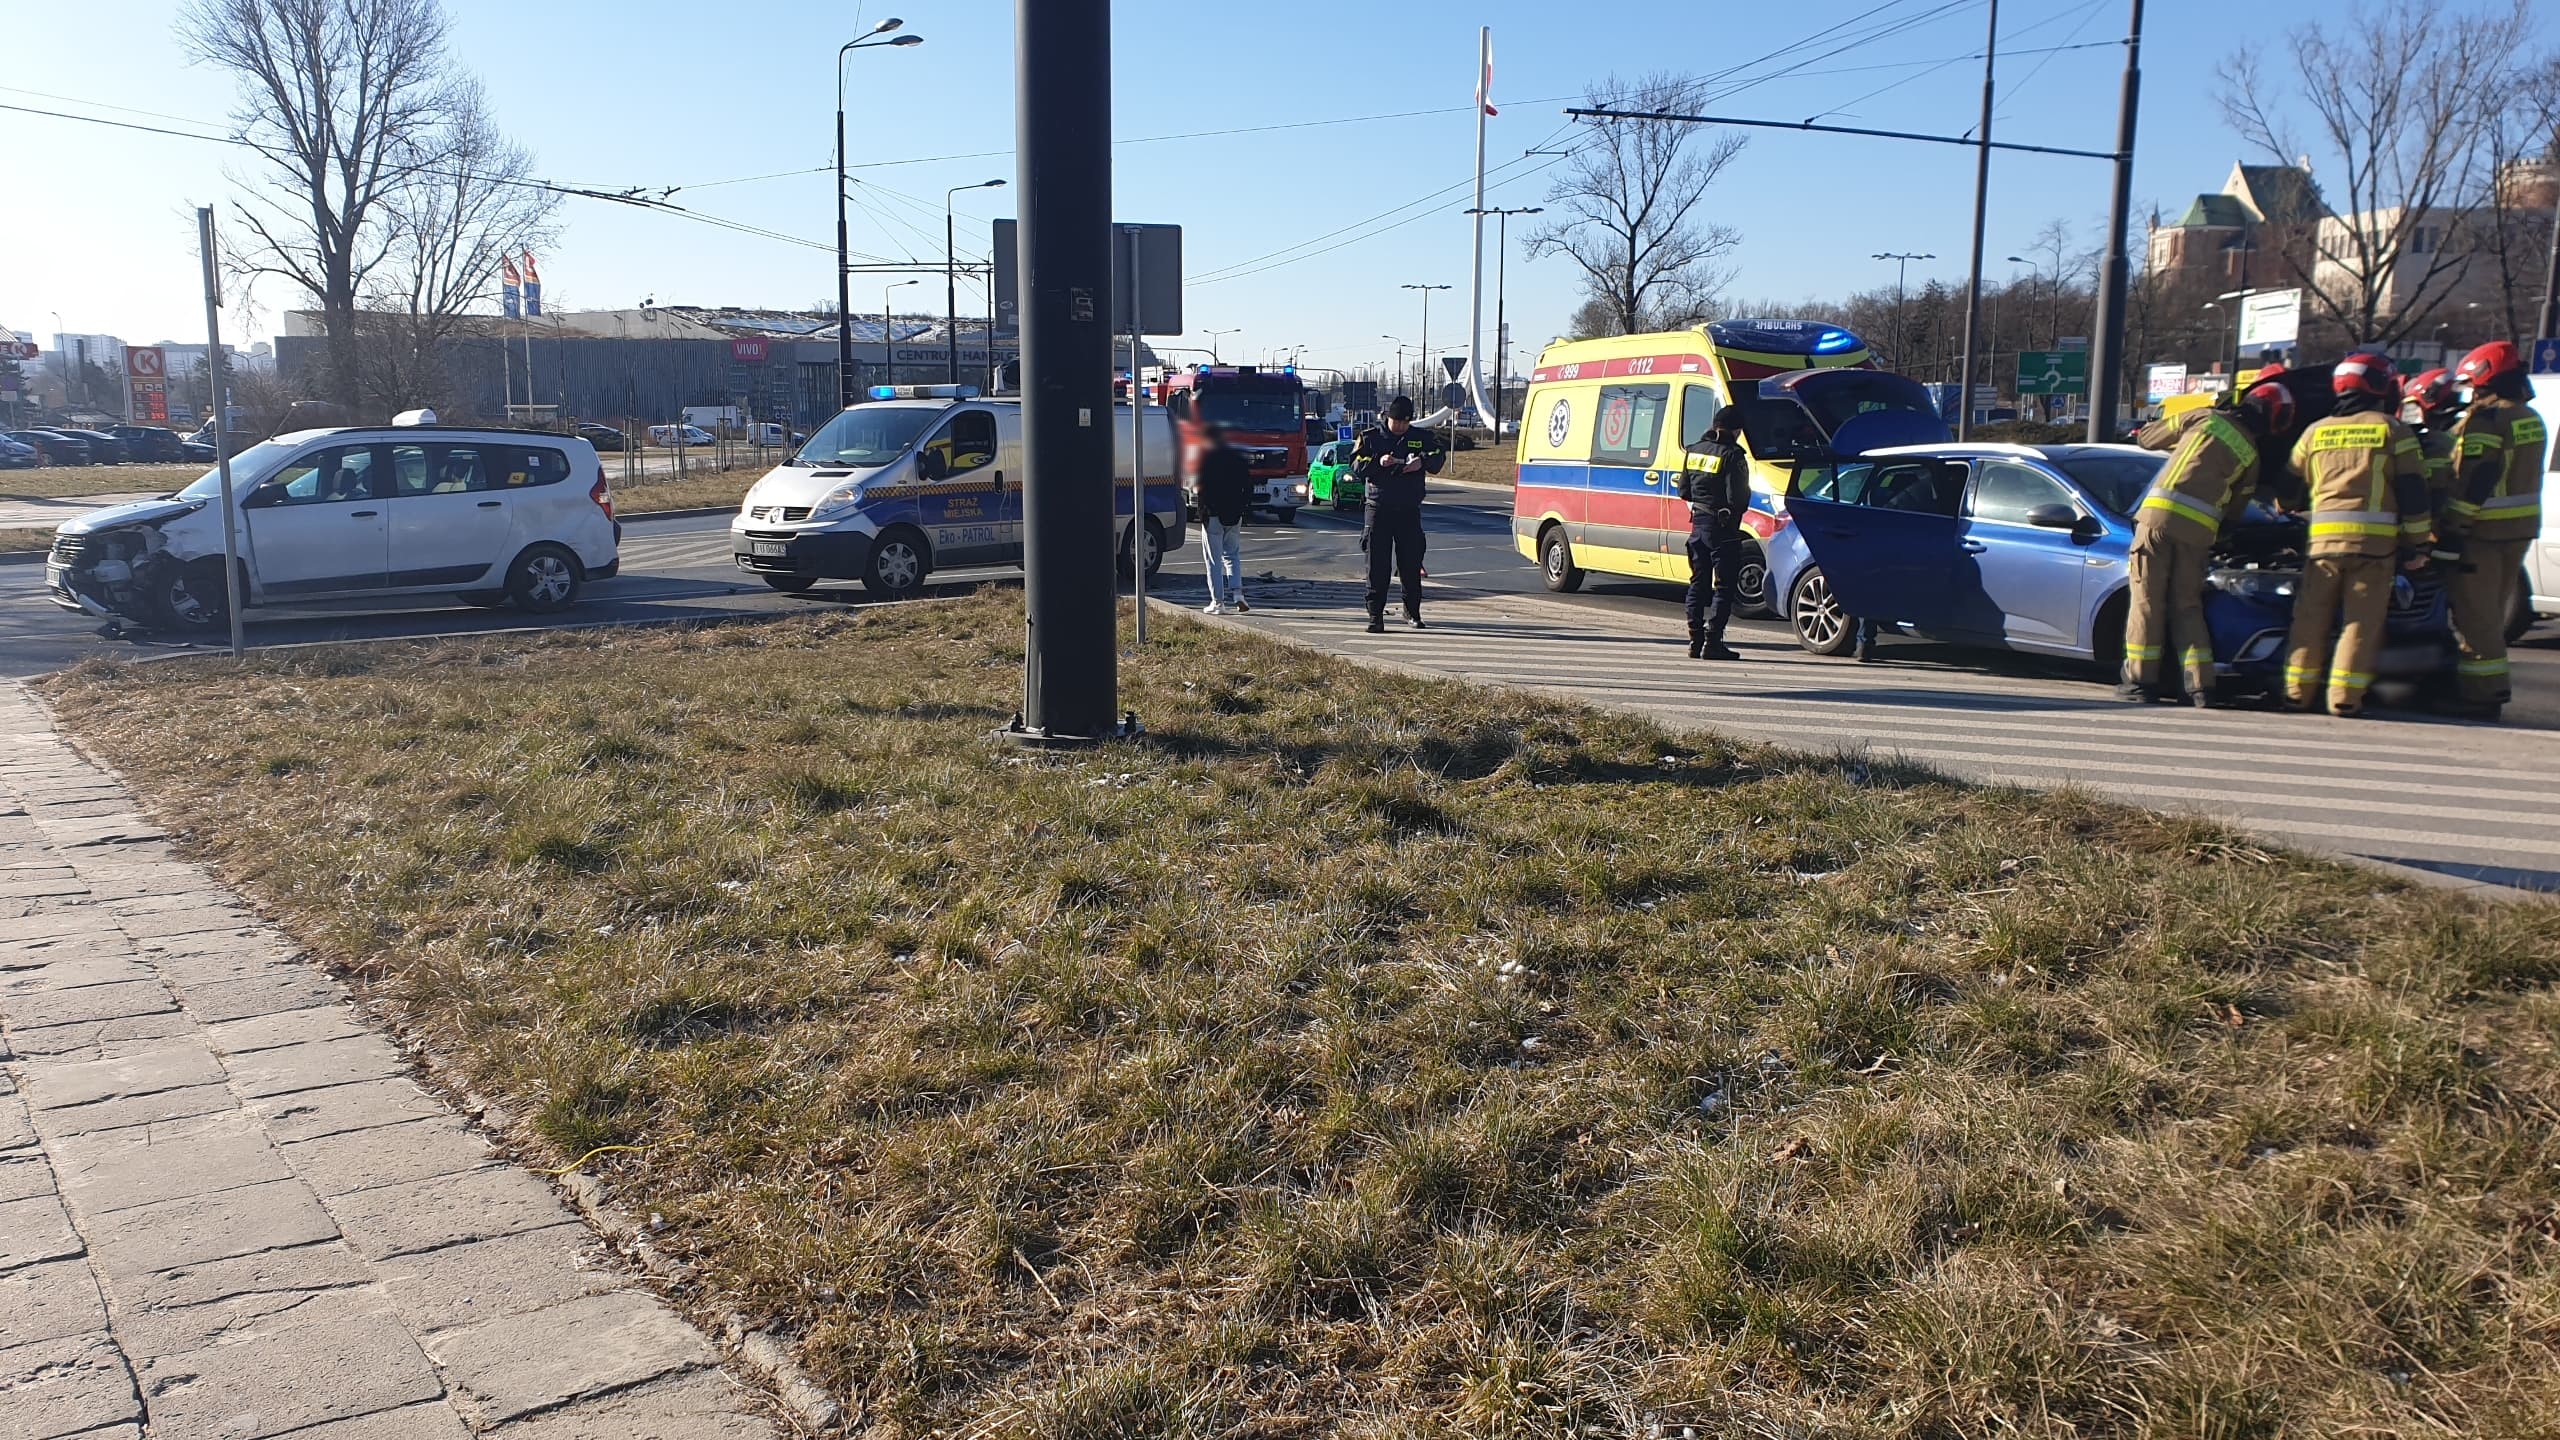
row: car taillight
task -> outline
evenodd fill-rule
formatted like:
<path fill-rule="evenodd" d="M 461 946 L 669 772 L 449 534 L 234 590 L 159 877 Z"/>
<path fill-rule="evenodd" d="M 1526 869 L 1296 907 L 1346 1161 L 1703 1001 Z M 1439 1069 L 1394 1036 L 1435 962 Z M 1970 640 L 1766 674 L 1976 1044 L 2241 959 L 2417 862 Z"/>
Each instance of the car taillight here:
<path fill-rule="evenodd" d="M 611 500 L 609 484 L 603 469 L 599 464 L 594 483 L 590 491 L 590 499 L 611 519 L 615 517 Z"/>

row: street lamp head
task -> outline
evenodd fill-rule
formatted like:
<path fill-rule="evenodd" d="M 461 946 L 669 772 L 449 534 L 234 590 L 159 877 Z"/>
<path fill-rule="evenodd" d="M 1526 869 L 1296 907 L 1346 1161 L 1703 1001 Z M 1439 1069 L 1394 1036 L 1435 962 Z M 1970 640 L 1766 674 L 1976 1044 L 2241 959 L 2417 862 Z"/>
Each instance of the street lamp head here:
<path fill-rule="evenodd" d="M 914 46 L 923 43 L 923 36 L 912 34 L 903 34 L 888 42 L 891 46 L 898 47 Z"/>
<path fill-rule="evenodd" d="M 984 182 L 977 188 L 1001 188 L 1007 186 L 1008 180 L 1001 178 L 994 178 Z"/>
<path fill-rule="evenodd" d="M 883 34 L 898 30 L 903 26 L 903 18 L 892 17 L 881 20 L 869 33 L 876 34 Z"/>
<path fill-rule="evenodd" d="M 2009 263 L 2027 264 L 2032 266 L 2035 262 L 2029 260 L 2024 257 L 2016 255 L 2012 255 L 2005 257 Z"/>

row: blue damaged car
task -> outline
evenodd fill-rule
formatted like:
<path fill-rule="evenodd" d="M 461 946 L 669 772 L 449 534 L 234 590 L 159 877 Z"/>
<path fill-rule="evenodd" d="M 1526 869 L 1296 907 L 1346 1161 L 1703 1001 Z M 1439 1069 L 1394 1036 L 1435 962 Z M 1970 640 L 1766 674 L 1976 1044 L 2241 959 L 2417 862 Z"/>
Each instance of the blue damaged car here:
<path fill-rule="evenodd" d="M 1855 639 L 1850 616 L 1872 616 L 1889 629 L 1961 645 L 2090 661 L 2111 673 L 2119 666 L 2128 607 L 2127 566 L 2136 508 L 2167 457 L 2130 446 L 1955 443 L 1892 447 L 1845 458 L 1813 457 L 1797 467 L 1786 502 L 1803 554 L 1772 559 L 1772 588 L 1785 596 L 1785 615 L 1803 648 L 1821 654 L 1845 654 Z M 2204 605 L 2222 685 L 2235 694 L 2279 691 L 2304 537 L 2304 525 L 2252 506 L 2218 545 Z M 2448 605 L 2440 579 L 2422 572 L 2396 581 L 2378 679 L 2423 687 L 2441 683 L 2455 660 Z"/>

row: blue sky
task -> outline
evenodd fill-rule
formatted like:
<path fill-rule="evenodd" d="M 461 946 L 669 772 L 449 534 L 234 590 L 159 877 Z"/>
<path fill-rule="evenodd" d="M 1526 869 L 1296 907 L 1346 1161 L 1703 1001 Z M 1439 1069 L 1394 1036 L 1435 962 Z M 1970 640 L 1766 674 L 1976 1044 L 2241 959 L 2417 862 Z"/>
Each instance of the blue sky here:
<path fill-rule="evenodd" d="M 1535 5 L 1516 0 L 1239 4 L 1117 6 L 1114 94 L 1116 213 L 1186 226 L 1188 345 L 1216 327 L 1227 359 L 1302 345 L 1312 366 L 1372 363 L 1423 324 L 1412 282 L 1454 285 L 1431 306 L 1433 348 L 1449 348 L 1465 324 L 1476 26 L 1492 25 L 1497 58 L 1491 204 L 1541 204 L 1549 178 L 1522 151 L 1571 139 L 1563 105 L 1608 74 L 1716 72 L 1773 51 L 1799 72 L 1723 95 L 1728 113 L 1952 133 L 1973 124 L 1981 74 L 1982 0 L 1807 0 L 1794 4 Z M 501 126 L 536 151 L 545 178 L 613 188 L 677 186 L 674 203 L 832 247 L 830 176 L 813 172 L 831 161 L 832 49 L 881 17 L 899 14 L 924 45 L 853 56 L 847 69 L 857 251 L 939 259 L 944 188 L 1012 174 L 1012 6 L 996 0 L 734 0 L 717 8 L 666 0 L 449 0 L 458 59 L 485 79 Z M 201 338 L 191 207 L 229 193 L 244 159 L 216 146 L 0 111 L 11 182 L 0 216 L 0 325 L 119 333 L 132 340 Z M 1713 194 L 1717 217 L 1743 232 L 1735 291 L 1755 297 L 1838 295 L 1892 281 L 1876 250 L 1935 252 L 1910 278 L 1962 280 L 1970 217 L 1971 151 L 1875 140 L 1760 131 Z M 543 270 L 551 304 L 571 309 L 659 303 L 805 305 L 832 292 L 828 252 L 621 207 L 572 200 Z M 111 8 L 14 5 L 0 102 L 160 123 L 155 114 L 218 121 L 233 98 L 228 77 L 185 61 L 170 30 L 176 5 L 135 2 Z M 2228 4 L 2156 0 L 2148 8 L 2137 199 L 2173 210 L 2219 183 L 2241 148 L 2212 103 L 2212 65 L 2234 42 Z M 1995 138 L 2104 150 L 2112 143 L 2121 47 L 2104 45 L 2004 60 Z M 2093 244 L 2105 214 L 2109 167 L 2097 161 L 2005 155 L 1995 159 L 1987 252 L 1996 278 L 2048 219 L 2067 219 Z M 2002 13 L 2004 51 L 2119 39 L 2126 0 L 2011 0 Z M 1562 327 L 1578 298 L 1565 261 L 1523 262 L 1516 223 L 1508 286 L 1518 361 Z M 983 249 L 987 219 L 1010 212 L 1010 189 L 960 195 L 962 249 Z M 1825 33 L 1866 14 L 1917 24 L 1826 59 Z M 1389 216 L 1302 251 L 1288 249 L 1452 186 L 1436 207 Z M 857 279 L 855 309 L 877 309 L 880 282 Z M 260 303 L 270 319 L 291 297 L 270 285 Z M 1236 273 L 1264 255 L 1290 263 Z"/>

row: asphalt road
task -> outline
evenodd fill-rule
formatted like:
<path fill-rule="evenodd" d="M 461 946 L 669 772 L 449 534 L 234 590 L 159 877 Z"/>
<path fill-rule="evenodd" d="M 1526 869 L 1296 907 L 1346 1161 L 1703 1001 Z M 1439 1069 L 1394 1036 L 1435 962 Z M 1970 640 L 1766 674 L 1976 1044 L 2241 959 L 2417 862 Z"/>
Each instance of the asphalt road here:
<path fill-rule="evenodd" d="M 2078 784 L 2137 803 L 2239 820 L 2291 841 L 2490 884 L 2559 890 L 2560 625 L 2535 631 L 2515 652 L 2517 699 L 2501 729 L 2377 711 L 2380 721 L 2353 725 L 2316 717 L 2115 706 L 2092 667 L 1890 639 L 1881 665 L 1805 656 L 1776 622 L 1737 622 L 1730 637 L 1747 658 L 1734 665 L 1687 661 L 1680 649 L 1680 588 L 1594 576 L 1577 596 L 1547 594 L 1534 567 L 1510 547 L 1508 492 L 1444 486 L 1428 511 L 1431 632 L 1365 636 L 1358 620 L 1358 515 L 1305 510 L 1296 525 L 1254 524 L 1243 546 L 1249 594 L 1263 596 L 1250 623 L 1293 639 L 1388 664 L 1560 693 L 1795 747 L 1905 756 L 1972 778 L 2038 785 Z M 500 631 L 536 624 L 593 625 L 734 619 L 876 603 L 853 582 L 783 597 L 733 567 L 724 515 L 634 518 L 626 523 L 622 575 L 590 586 L 581 606 L 551 621 L 439 602 L 255 611 L 247 632 L 254 646 L 335 643 Z M 98 625 L 44 599 L 40 564 L 0 564 L 0 674 L 25 676 L 97 655 L 162 656 L 191 647 L 100 636 Z M 1197 545 L 1171 557 L 1155 593 L 1176 604 L 1205 600 Z M 938 577 L 938 594 L 982 583 L 1019 583 L 1019 571 L 976 571 Z M 2196 754 L 2246 754 L 2229 772 L 2201 772 Z"/>
<path fill-rule="evenodd" d="M 581 606 L 549 623 L 581 625 L 704 619 L 799 611 L 812 605 L 875 604 L 856 582 L 825 586 L 804 597 L 782 597 L 734 567 L 729 557 L 726 514 L 627 519 L 621 576 L 591 585 Z M 1551 603 L 1629 618 L 1677 616 L 1683 594 L 1677 585 L 1593 576 L 1577 596 L 1547 595 L 1536 568 L 1511 547 L 1507 492 L 1443 485 L 1428 510 L 1430 584 L 1474 593 L 1539 595 Z M 484 632 L 544 623 L 507 610 L 485 611 L 442 600 L 254 610 L 247 631 L 251 645 L 307 644 Z M 23 677 L 101 654 L 154 654 L 189 648 L 148 639 L 102 639 L 97 622 L 60 609 L 44 598 L 40 563 L 0 564 L 0 674 Z M 1310 508 L 1293 528 L 1261 522 L 1249 528 L 1244 553 L 1248 574 L 1293 579 L 1354 579 L 1364 571 L 1357 545 L 1358 515 Z M 1887 641 L 1897 674 L 1957 673 L 1985 681 L 2098 681 L 2089 667 L 1910 640 Z M 2508 710 L 2507 724 L 2560 730 L 2560 624 L 2544 624 L 2514 649 L 2516 702 Z M 1204 599 L 1196 545 L 1170 558 L 1160 587 L 1169 598 Z M 1791 647 L 1792 635 L 1776 622 L 1736 622 L 1736 641 Z M 1018 570 L 951 572 L 936 590 L 1019 580 Z"/>

